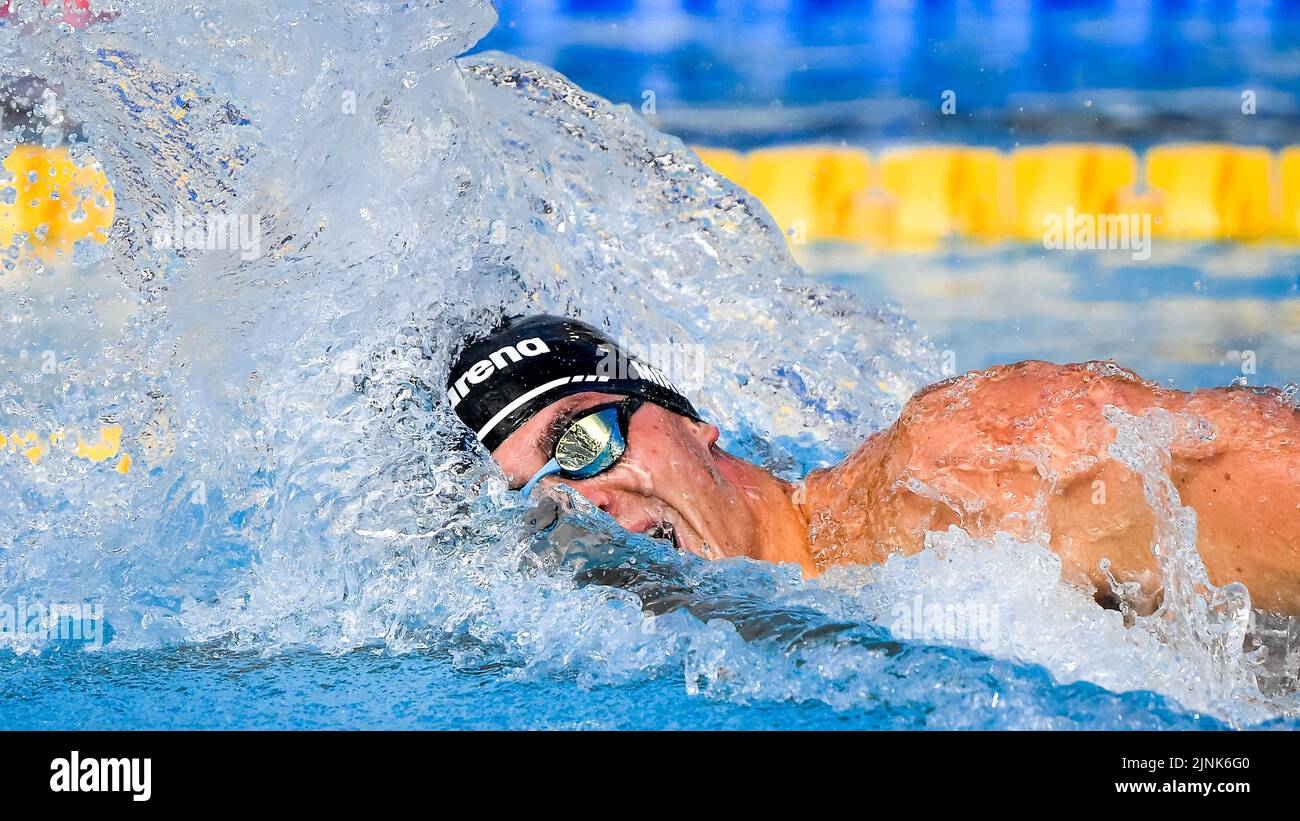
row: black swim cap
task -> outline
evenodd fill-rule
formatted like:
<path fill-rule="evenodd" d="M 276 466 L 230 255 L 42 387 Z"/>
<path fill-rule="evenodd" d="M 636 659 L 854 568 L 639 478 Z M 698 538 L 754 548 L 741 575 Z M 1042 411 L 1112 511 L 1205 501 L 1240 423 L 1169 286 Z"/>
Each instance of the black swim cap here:
<path fill-rule="evenodd" d="M 490 452 L 545 407 L 566 396 L 589 391 L 637 396 L 679 414 L 699 421 L 697 411 L 662 372 L 629 355 L 592 326 L 577 320 L 549 315 L 538 315 L 527 318 L 513 317 L 486 337 L 469 342 L 454 362 L 448 376 L 447 396 L 456 413 Z"/>

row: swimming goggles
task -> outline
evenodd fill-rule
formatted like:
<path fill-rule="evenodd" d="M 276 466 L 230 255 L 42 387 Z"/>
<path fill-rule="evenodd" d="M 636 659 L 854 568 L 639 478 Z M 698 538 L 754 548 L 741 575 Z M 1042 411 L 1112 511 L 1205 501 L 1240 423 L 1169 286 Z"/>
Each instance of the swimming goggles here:
<path fill-rule="evenodd" d="M 647 401 L 639 397 L 630 397 L 619 401 L 592 407 L 571 422 L 557 440 L 551 458 L 520 490 L 526 498 L 543 478 L 557 474 L 568 479 L 588 479 L 605 472 L 617 464 L 627 448 L 627 434 L 630 417 Z"/>

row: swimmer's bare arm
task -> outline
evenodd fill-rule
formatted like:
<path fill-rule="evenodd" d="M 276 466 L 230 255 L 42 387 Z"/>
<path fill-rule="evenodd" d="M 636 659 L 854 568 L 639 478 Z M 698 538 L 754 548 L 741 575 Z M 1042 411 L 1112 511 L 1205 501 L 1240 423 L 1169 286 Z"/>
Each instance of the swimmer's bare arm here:
<path fill-rule="evenodd" d="M 1201 417 L 1212 425 L 1216 434 L 1208 443 L 1189 436 L 1174 441 L 1171 475 L 1183 503 L 1197 511 L 1198 547 L 1212 583 L 1245 582 L 1256 607 L 1300 615 L 1300 413 L 1274 390 L 1218 389 L 1191 393 L 1163 390 L 1107 363 L 1061 366 L 1040 362 L 1026 362 L 973 373 L 927 388 L 910 400 L 896 424 L 874 436 L 844 464 L 809 476 L 800 499 L 810 522 L 813 552 L 821 566 L 841 561 L 881 562 L 892 551 L 911 553 L 923 548 L 925 532 L 956 524 L 981 537 L 1003 529 L 1025 539 L 1046 531 L 1067 579 L 1105 594 L 1109 586 L 1098 562 L 1107 557 L 1118 580 L 1140 582 L 1151 606 L 1160 594 L 1150 545 L 1156 521 L 1143 494 L 1142 479 L 1108 452 L 1115 433 L 1102 414 L 1108 404 L 1138 416 L 1152 407 Z"/>

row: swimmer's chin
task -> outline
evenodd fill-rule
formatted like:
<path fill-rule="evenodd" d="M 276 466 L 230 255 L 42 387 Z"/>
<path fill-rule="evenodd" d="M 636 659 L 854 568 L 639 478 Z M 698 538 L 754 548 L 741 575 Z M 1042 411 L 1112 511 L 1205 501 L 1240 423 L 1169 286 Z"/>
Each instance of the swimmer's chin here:
<path fill-rule="evenodd" d="M 675 549 L 682 550 L 707 558 L 700 550 L 703 542 L 689 525 L 685 525 L 675 516 L 664 513 L 622 525 L 629 532 L 645 535 L 655 539 L 669 542 Z"/>
<path fill-rule="evenodd" d="M 688 523 L 676 516 L 667 516 L 651 522 L 639 531 L 651 537 L 668 541 L 677 549 L 704 559 L 714 559 L 724 557 L 725 553 L 711 546 L 708 540 L 697 531 Z"/>
<path fill-rule="evenodd" d="M 688 525 L 682 525 L 677 528 L 675 543 L 680 549 L 707 560 L 721 558 L 727 554 L 711 546 L 709 542 Z"/>

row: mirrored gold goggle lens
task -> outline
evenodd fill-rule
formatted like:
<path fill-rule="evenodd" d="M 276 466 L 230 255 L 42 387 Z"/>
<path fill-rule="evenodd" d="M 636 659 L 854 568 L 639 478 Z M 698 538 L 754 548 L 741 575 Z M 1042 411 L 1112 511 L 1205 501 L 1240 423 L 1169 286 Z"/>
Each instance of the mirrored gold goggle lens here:
<path fill-rule="evenodd" d="M 624 445 L 618 426 L 618 412 L 616 408 L 609 408 L 574 421 L 556 443 L 555 460 L 566 472 L 582 475 L 591 475 L 613 464 L 623 453 Z"/>

